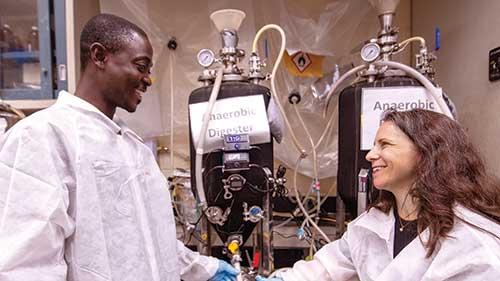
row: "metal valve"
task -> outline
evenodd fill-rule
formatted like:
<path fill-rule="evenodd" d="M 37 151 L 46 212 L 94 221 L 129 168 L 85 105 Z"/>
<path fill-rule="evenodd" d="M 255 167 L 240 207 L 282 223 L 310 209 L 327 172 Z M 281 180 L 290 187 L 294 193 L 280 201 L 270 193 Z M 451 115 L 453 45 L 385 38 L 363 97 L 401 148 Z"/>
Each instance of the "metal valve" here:
<path fill-rule="evenodd" d="M 243 217 L 244 221 L 249 221 L 255 223 L 259 222 L 260 220 L 264 218 L 264 213 L 262 209 L 258 206 L 253 206 L 248 209 L 248 205 L 245 201 L 243 204 Z"/>

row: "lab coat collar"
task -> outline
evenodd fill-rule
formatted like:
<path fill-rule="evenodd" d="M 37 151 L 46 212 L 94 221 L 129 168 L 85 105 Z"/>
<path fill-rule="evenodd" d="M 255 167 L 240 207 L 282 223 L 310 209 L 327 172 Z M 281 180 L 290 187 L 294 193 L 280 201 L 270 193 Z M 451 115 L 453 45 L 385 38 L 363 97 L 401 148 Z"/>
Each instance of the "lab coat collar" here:
<path fill-rule="evenodd" d="M 353 226 L 364 228 L 378 235 L 382 239 L 388 241 L 392 239 L 392 236 L 395 220 L 393 213 L 393 207 L 387 214 L 375 208 L 371 208 L 370 210 L 360 216 L 352 222 Z M 492 221 L 483 215 L 474 212 L 459 204 L 455 204 L 453 208 L 455 215 L 460 219 L 470 224 L 474 225 L 495 235 L 500 237 L 500 225 L 496 223 L 492 223 Z"/>
<path fill-rule="evenodd" d="M 378 235 L 382 239 L 386 241 L 392 240 L 392 236 L 395 220 L 392 207 L 387 214 L 375 208 L 371 208 L 371 209 L 360 216 L 352 222 L 353 226 L 360 227 L 364 228 Z"/>
<path fill-rule="evenodd" d="M 455 204 L 454 208 L 454 212 L 457 217 L 466 223 L 471 224 L 493 234 L 500 238 L 500 224 L 494 222 L 490 219 L 485 216 L 472 211 L 461 205 Z"/>
<path fill-rule="evenodd" d="M 88 102 L 66 91 L 63 90 L 59 92 L 59 96 L 57 100 L 57 105 L 68 105 L 83 110 L 92 112 L 98 115 L 115 133 L 119 134 L 123 134 L 127 133 L 136 138 L 140 141 L 143 142 L 142 138 L 137 135 L 136 133 L 126 126 L 124 122 L 115 114 L 113 120 L 110 119 L 96 107 Z"/>

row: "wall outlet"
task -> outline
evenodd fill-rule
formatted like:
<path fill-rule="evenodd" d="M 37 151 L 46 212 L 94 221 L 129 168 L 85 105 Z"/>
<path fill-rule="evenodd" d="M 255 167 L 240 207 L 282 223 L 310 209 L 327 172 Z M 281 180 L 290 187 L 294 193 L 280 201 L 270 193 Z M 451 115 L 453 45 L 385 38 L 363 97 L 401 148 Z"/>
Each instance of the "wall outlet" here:
<path fill-rule="evenodd" d="M 495 81 L 500 79 L 500 46 L 496 48 L 489 51 L 489 81 Z"/>

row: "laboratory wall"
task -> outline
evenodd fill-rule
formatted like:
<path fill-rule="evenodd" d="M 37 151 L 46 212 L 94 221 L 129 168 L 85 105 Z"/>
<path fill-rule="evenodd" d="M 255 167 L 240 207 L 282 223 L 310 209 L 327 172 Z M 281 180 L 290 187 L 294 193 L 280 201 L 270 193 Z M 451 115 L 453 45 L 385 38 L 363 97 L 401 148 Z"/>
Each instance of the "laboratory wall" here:
<path fill-rule="evenodd" d="M 66 3 L 67 40 L 68 74 L 68 91 L 72 93 L 75 91 L 78 78 L 80 74 L 80 50 L 79 46 L 80 42 L 80 34 L 86 22 L 91 18 L 99 13 L 100 13 L 100 7 L 99 0 L 68 0 Z"/>
<path fill-rule="evenodd" d="M 500 151 L 497 146 L 500 138 L 500 80 L 492 83 L 488 79 L 488 54 L 490 50 L 500 46 L 500 17 L 498 13 L 500 9 L 500 1 L 492 0 L 471 1 L 467 0 L 418 0 L 412 2 L 412 34 L 433 38 L 436 26 L 441 30 L 441 48 L 436 52 L 438 59 L 435 64 L 437 69 L 437 81 L 454 101 L 458 110 L 459 121 L 463 124 L 475 145 L 482 154 L 491 171 L 500 177 Z"/>

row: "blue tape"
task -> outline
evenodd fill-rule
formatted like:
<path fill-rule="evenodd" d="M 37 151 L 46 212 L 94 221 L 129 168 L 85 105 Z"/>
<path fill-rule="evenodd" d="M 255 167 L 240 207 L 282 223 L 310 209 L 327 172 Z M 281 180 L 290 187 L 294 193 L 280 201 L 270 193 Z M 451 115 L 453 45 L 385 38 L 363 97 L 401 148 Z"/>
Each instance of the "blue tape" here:
<path fill-rule="evenodd" d="M 441 34 L 440 29 L 441 28 L 437 27 L 435 29 L 435 51 L 439 50 L 441 46 Z"/>

